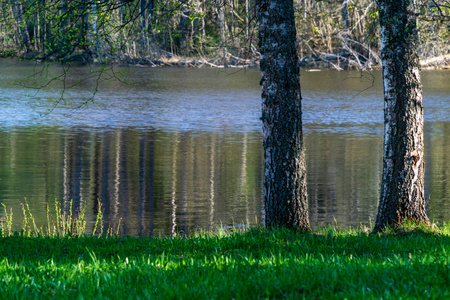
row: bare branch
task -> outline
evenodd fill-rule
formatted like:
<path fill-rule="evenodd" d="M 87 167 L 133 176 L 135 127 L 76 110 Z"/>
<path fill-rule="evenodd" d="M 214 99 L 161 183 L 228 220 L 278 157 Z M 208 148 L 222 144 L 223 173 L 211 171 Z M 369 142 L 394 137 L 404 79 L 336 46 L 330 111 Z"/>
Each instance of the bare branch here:
<path fill-rule="evenodd" d="M 450 16 L 439 15 L 435 16 L 429 16 L 418 14 L 416 15 L 418 19 L 425 21 L 433 22 L 438 21 L 450 21 Z"/>

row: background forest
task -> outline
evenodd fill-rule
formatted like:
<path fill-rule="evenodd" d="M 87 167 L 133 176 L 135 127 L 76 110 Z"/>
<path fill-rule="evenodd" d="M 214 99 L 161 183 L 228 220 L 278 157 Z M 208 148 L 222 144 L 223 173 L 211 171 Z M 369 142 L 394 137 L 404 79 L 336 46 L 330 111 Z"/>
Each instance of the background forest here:
<path fill-rule="evenodd" d="M 170 64 L 223 66 L 228 65 L 255 66 L 259 58 L 255 0 L 121 0 L 2 0 L 0 8 L 0 56 L 18 56 L 29 59 L 92 62 L 91 61 L 159 65 Z M 296 0 L 295 6 L 297 19 L 298 49 L 303 65 L 364 69 L 381 63 L 379 54 L 380 40 L 377 6 L 374 0 L 353 1 L 349 0 Z M 420 39 L 419 55 L 422 59 L 422 65 L 429 66 L 441 65 L 450 60 L 450 30 L 449 17 L 450 5 L 447 0 L 427 1 L 417 5 Z"/>

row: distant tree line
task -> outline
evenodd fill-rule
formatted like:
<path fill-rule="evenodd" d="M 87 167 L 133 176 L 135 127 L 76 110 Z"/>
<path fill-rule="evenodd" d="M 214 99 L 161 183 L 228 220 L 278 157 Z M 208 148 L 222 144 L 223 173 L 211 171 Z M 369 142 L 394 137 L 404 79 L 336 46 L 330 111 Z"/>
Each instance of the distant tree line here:
<path fill-rule="evenodd" d="M 229 1 L 225 0 L 207 1 L 194 1 L 124 0 L 118 1 L 98 0 L 2 0 L 0 8 L 0 51 L 5 55 L 23 55 L 27 57 L 65 59 L 78 55 L 85 59 L 121 59 L 125 57 L 154 59 L 163 55 L 196 56 L 216 56 L 232 54 L 245 58 L 256 56 L 255 39 L 255 17 L 254 4 L 249 0 Z"/>
<path fill-rule="evenodd" d="M 0 55 L 5 56 L 21 56 L 34 59 L 100 61 L 104 62 L 109 60 L 138 62 L 143 61 L 155 62 L 162 58 L 189 57 L 191 61 L 206 62 L 210 65 L 229 63 L 246 64 L 259 58 L 256 0 L 0 0 Z M 380 33 L 377 4 L 372 0 L 295 0 L 294 7 L 297 31 L 297 50 L 304 64 L 325 62 L 327 66 L 339 68 L 346 67 L 364 68 L 381 63 L 379 55 Z M 450 6 L 447 0 L 425 1 L 416 5 L 416 12 L 419 19 L 420 44 L 418 49 L 420 58 L 438 57 L 450 52 L 450 26 L 448 20 Z"/>

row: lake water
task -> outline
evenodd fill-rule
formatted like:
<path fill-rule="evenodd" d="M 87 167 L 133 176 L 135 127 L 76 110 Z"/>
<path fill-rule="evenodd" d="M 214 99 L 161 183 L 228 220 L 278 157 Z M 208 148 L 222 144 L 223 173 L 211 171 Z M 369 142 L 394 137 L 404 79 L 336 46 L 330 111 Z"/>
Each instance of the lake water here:
<path fill-rule="evenodd" d="M 46 71 L 42 64 L 14 64 L 3 60 L 0 65 L 0 201 L 14 211 L 15 229 L 21 229 L 21 204 L 26 199 L 39 225 L 46 223 L 46 203 L 54 204 L 55 199 L 67 212 L 72 199 L 74 212 L 85 205 L 89 230 L 93 227 L 100 199 L 106 224 L 116 225 L 121 220 L 121 234 L 138 236 L 171 235 L 178 232 L 190 232 L 194 229 L 260 223 L 263 218 L 262 192 L 263 160 L 260 106 L 259 70 L 158 68 L 132 68 L 126 71 L 126 84 L 115 80 L 97 80 L 88 67 L 71 67 L 68 80 L 54 82 L 39 90 L 24 88 L 23 84 L 34 86 L 44 83 Z M 380 71 L 366 73 L 326 70 L 318 72 L 302 71 L 301 81 L 303 100 L 308 189 L 311 222 L 314 227 L 336 222 L 341 226 L 368 225 L 376 216 L 382 167 L 383 119 L 383 97 Z M 430 217 L 436 221 L 448 221 L 450 217 L 450 131 L 450 71 L 423 71 L 422 75 L 424 88 L 426 161 L 426 192 Z M 78 108 L 98 87 L 93 103 Z M 64 100 L 49 114 L 45 114 L 60 97 L 64 89 Z M 60 74 L 61 68 L 50 67 L 52 77 Z M 91 75 L 89 80 L 77 81 Z"/>

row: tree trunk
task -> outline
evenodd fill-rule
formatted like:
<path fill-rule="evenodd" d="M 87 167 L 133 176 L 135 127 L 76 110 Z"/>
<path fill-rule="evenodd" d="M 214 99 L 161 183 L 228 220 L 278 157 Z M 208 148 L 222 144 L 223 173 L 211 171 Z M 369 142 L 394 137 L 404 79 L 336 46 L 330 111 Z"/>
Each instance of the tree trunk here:
<path fill-rule="evenodd" d="M 418 36 L 413 2 L 408 0 L 396 1 L 394 6 L 390 0 L 378 0 L 381 28 L 383 72 L 385 105 L 384 112 L 385 131 L 383 173 L 380 202 L 374 231 L 378 232 L 388 225 L 396 226 L 407 220 L 429 223 L 426 211 L 424 192 L 424 164 L 423 119 L 422 89 L 419 71 L 419 59 L 417 54 Z"/>
<path fill-rule="evenodd" d="M 29 52 L 31 47 L 30 40 L 30 38 L 28 30 L 27 25 L 24 19 L 24 12 L 22 2 L 23 1 L 17 0 L 14 1 L 13 9 L 14 15 L 16 22 L 18 33 L 20 37 L 21 45 L 23 49 L 25 52 Z"/>
<path fill-rule="evenodd" d="M 152 33 L 153 32 L 153 28 L 152 28 L 154 20 L 154 11 L 155 7 L 154 4 L 154 0 L 148 0 L 148 5 L 147 14 L 148 20 L 147 18 L 148 28 L 148 33 Z"/>
<path fill-rule="evenodd" d="M 265 160 L 264 191 L 266 226 L 277 226 L 300 229 L 305 231 L 310 229 L 308 213 L 305 166 L 303 146 L 301 99 L 299 76 L 299 61 L 296 49 L 296 34 L 293 0 L 257 0 L 261 60 L 262 112 Z"/>
<path fill-rule="evenodd" d="M 141 0 L 140 3 L 141 11 L 140 9 L 141 20 L 140 24 L 141 36 L 141 49 L 144 54 L 147 51 L 146 47 L 148 43 L 147 40 L 148 34 L 147 30 L 148 26 L 147 24 L 148 6 L 147 0 Z"/>
<path fill-rule="evenodd" d="M 81 3 L 81 8 L 79 8 L 81 11 L 80 26 L 80 30 L 79 28 L 80 35 L 78 43 L 80 48 L 82 49 L 84 54 L 88 54 L 91 55 L 91 53 L 89 53 L 90 47 L 90 43 L 93 41 L 90 39 L 89 20 L 89 6 L 90 6 L 87 0 L 83 0 Z"/>
<path fill-rule="evenodd" d="M 67 12 L 68 10 L 68 0 L 62 0 L 61 3 L 59 15 L 60 15 L 59 22 L 56 32 L 56 38 L 58 42 L 58 48 L 51 47 L 54 45 L 49 44 L 49 48 L 53 48 L 52 53 L 56 52 L 58 58 L 65 57 L 70 50 L 69 46 L 71 41 L 69 41 L 72 34 L 67 34 L 67 29 L 71 30 L 70 29 L 70 24 L 68 27 L 68 22 L 70 22 L 69 16 Z M 54 26 L 50 26 L 50 32 Z"/>
<path fill-rule="evenodd" d="M 91 50 L 92 54 L 95 54 L 99 49 L 98 28 L 98 22 L 97 9 L 96 5 L 94 1 L 92 1 L 90 5 L 91 5 L 92 25 L 92 30 L 90 30 L 91 34 L 90 32 Z"/>
<path fill-rule="evenodd" d="M 227 0 L 221 0 L 218 8 L 219 22 L 221 41 L 221 51 L 223 56 L 224 62 L 225 64 L 225 57 L 227 52 L 226 43 L 226 30 L 225 11 L 225 1 Z"/>
<path fill-rule="evenodd" d="M 350 0 L 342 0 L 342 11 L 343 25 L 343 29 L 347 34 L 347 32 L 349 29 L 349 25 L 348 8 L 348 1 Z"/>
<path fill-rule="evenodd" d="M 187 52 L 187 44 L 189 31 L 188 28 L 189 12 L 187 8 L 188 2 L 187 0 L 183 0 L 181 2 L 181 4 L 180 15 L 181 13 L 179 25 L 180 39 L 179 45 L 181 53 Z"/>
<path fill-rule="evenodd" d="M 249 34 L 249 0 L 245 0 L 245 19 L 244 17 L 245 25 L 245 36 L 248 40 Z"/>

